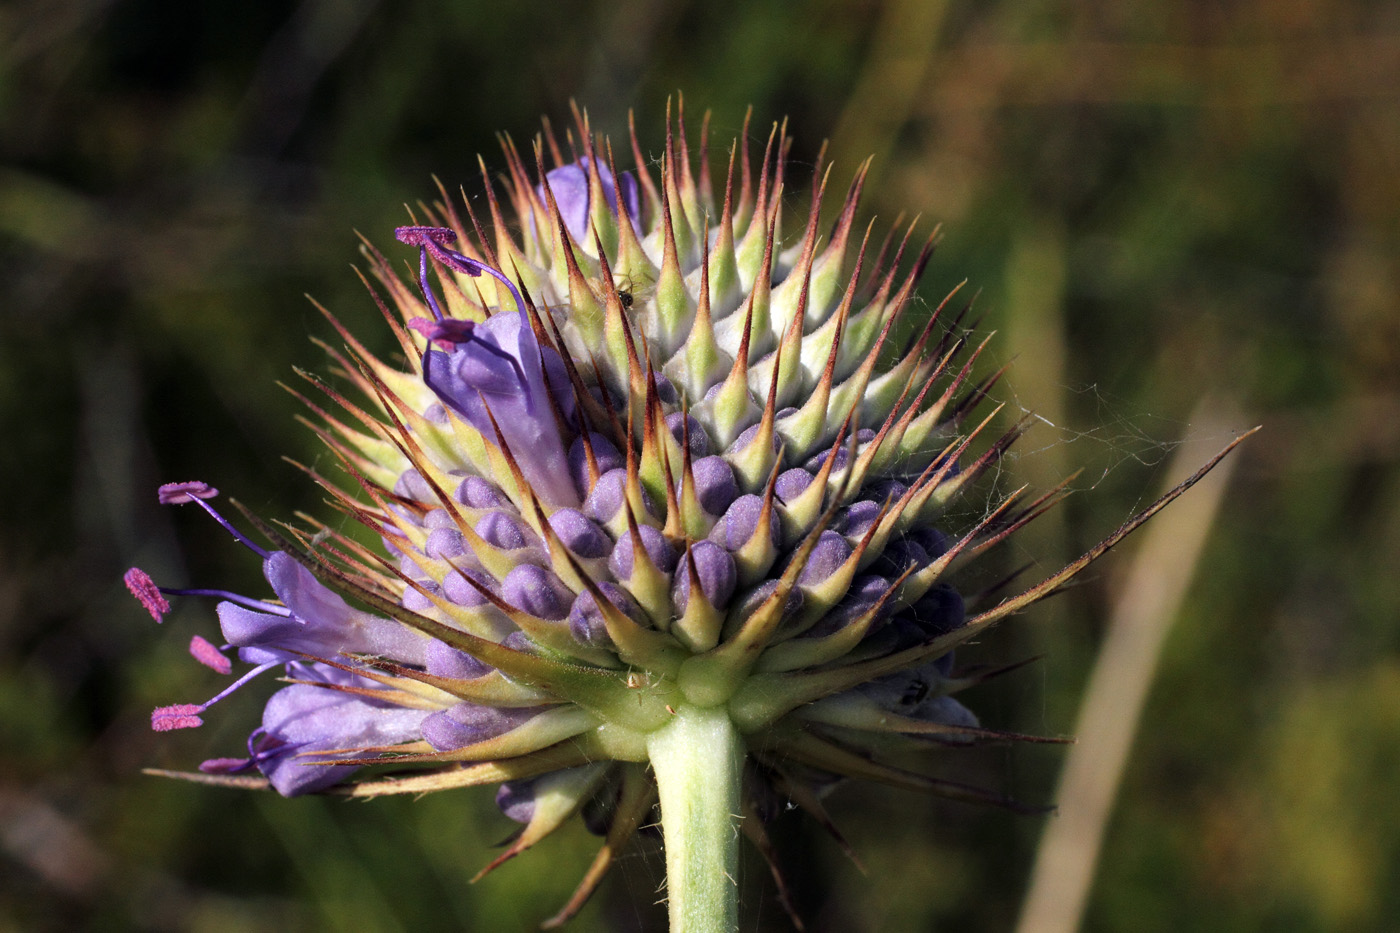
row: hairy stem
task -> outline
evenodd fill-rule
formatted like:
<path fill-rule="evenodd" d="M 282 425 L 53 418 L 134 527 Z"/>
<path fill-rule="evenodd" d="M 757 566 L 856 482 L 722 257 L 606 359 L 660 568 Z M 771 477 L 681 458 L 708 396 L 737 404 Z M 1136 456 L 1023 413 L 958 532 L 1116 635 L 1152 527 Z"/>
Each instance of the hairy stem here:
<path fill-rule="evenodd" d="M 725 709 L 681 706 L 668 724 L 648 736 L 648 751 L 658 785 L 666 856 L 668 908 L 672 933 L 733 933 L 738 930 L 737 901 L 737 875 L 741 774 L 746 748 Z"/>

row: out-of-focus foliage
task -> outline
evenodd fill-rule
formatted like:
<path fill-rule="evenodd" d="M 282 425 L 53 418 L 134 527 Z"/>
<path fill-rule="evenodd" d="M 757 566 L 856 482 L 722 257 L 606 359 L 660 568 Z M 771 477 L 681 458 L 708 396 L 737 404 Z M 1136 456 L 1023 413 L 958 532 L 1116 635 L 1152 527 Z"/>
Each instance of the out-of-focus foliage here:
<path fill-rule="evenodd" d="M 868 151 L 877 154 L 869 201 L 887 222 L 904 210 L 944 223 L 945 237 L 922 294 L 931 303 L 966 276 L 995 328 L 997 363 L 1019 356 L 1002 396 L 1044 417 L 1001 482 L 1051 482 L 1086 464 L 1077 496 L 1006 559 L 1044 573 L 1108 532 L 1161 484 L 1158 470 L 1203 395 L 1233 401 L 1266 430 L 1250 443 L 1152 692 L 1085 921 L 1090 930 L 1393 929 L 1400 925 L 1400 623 L 1400 59 L 1400 8 L 1385 2 L 938 3 L 927 0 L 438 4 L 28 0 L 0 10 L 0 732 L 0 929 L 526 929 L 560 901 L 589 856 L 582 830 L 468 888 L 466 881 L 510 827 L 479 793 L 361 805 L 247 795 L 157 781 L 138 772 L 235 752 L 257 713 L 255 696 L 232 700 L 201 732 L 156 738 L 146 728 L 151 705 L 205 698 L 212 680 L 181 654 L 191 632 L 211 630 L 212 609 L 186 600 L 159 630 L 121 590 L 120 571 L 137 562 L 163 580 L 257 590 L 257 566 L 199 516 L 155 506 L 156 483 L 202 477 L 271 516 L 318 507 L 311 484 L 278 457 L 324 460 L 276 382 L 324 360 L 306 334 L 331 338 L 307 291 L 380 348 L 387 337 L 353 273 L 358 231 L 385 245 L 404 204 L 434 196 L 430 175 L 479 195 L 478 151 L 495 166 L 496 131 L 527 140 L 542 113 L 564 126 L 573 96 L 618 140 L 634 107 L 645 148 L 658 153 L 666 95 L 684 91 L 689 120 L 713 108 L 712 140 L 728 141 L 753 103 L 756 139 L 786 114 L 803 162 L 828 138 L 838 187 Z M 863 877 L 812 827 L 785 821 L 778 832 L 804 912 L 828 930 L 1005 929 L 1015 920 L 1040 822 L 859 789 L 835 794 L 830 805 L 869 870 Z M 1046 654 L 1044 661 L 978 690 L 990 726 L 1067 733 L 1122 557 L 1093 580 L 987 639 L 977 660 Z M 1063 752 L 1015 749 L 946 757 L 945 774 L 1046 800 Z M 660 858 L 645 851 L 625 860 L 581 928 L 655 929 Z M 765 872 L 755 863 L 741 883 L 761 929 L 784 929 Z"/>

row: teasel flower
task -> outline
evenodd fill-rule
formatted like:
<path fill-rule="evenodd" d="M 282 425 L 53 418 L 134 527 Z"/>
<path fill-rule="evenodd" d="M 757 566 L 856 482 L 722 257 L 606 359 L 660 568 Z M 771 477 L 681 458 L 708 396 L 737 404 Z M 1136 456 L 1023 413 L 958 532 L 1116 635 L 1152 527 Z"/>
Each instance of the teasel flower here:
<path fill-rule="evenodd" d="M 395 235 L 418 252 L 408 274 L 368 243 L 369 285 L 406 362 L 379 359 L 326 312 L 343 347 L 326 346 L 340 384 L 305 374 L 310 424 L 338 459 L 346 479 L 307 471 L 382 547 L 315 520 L 275 528 L 247 511 L 225 517 L 204 482 L 162 486 L 161 502 L 202 507 L 261 559 L 274 599 L 159 587 L 135 568 L 127 585 L 158 621 L 173 595 L 217 595 L 223 646 L 195 635 L 191 655 L 222 674 L 249 669 L 210 702 L 158 708 L 155 730 L 197 727 L 213 702 L 275 670 L 292 683 L 273 692 L 242 757 L 208 760 L 190 780 L 366 798 L 496 784 L 499 806 L 522 827 L 489 871 L 579 815 L 606 840 L 575 895 L 548 926 L 575 915 L 623 846 L 658 814 L 666 853 L 668 906 L 674 931 L 737 930 L 737 863 L 741 833 L 772 863 L 765 825 L 790 803 L 835 833 L 821 798 L 849 778 L 1019 810 L 1037 809 L 906 764 L 912 748 L 931 764 L 943 749 L 1036 738 L 984 728 L 956 694 L 998 671 L 958 669 L 953 650 L 1009 615 L 1052 593 L 1204 474 L 1213 462 L 1073 563 L 1016 596 L 996 589 L 973 604 L 954 586 L 960 570 L 1062 499 L 1066 485 L 1034 497 L 1019 489 L 982 508 L 970 528 L 947 524 L 950 505 L 987 494 L 978 484 L 1023 431 L 1025 421 L 989 437 L 998 408 L 981 410 L 998 375 L 972 376 L 985 342 L 968 331 L 956 293 L 931 310 L 914 299 L 935 238 L 914 241 L 914 224 L 875 239 L 856 214 L 868 163 L 859 166 L 824 235 L 830 169 L 818 162 L 807 217 L 788 245 L 786 128 L 774 126 L 754 172 L 747 120 L 716 192 L 704 127 L 692 160 L 681 114 L 668 124 L 658 178 L 632 133 L 629 169 L 579 111 L 563 146 L 547 124 L 528 157 L 506 138 L 504 177 L 494 184 L 482 161 L 485 211 L 446 195 Z M 237 525 L 256 530 L 272 547 L 257 545 Z"/>

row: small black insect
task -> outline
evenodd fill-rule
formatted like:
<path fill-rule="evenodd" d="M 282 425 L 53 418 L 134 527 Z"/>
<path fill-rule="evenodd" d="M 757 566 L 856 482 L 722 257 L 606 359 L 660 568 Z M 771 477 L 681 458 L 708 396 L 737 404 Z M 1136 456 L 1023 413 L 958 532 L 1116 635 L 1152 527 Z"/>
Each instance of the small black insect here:
<path fill-rule="evenodd" d="M 634 301 L 632 293 L 628 290 L 623 289 L 618 292 L 619 296 L 620 302 L 624 310 L 631 310 Z"/>

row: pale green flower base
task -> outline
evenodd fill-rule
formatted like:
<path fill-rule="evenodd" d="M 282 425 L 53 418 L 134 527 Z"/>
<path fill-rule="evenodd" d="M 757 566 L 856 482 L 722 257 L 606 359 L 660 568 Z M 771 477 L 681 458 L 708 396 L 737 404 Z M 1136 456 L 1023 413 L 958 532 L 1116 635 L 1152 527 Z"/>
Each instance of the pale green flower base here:
<path fill-rule="evenodd" d="M 738 930 L 737 889 L 742 766 L 747 751 L 725 707 L 704 708 L 681 706 L 672 721 L 647 737 L 647 749 L 658 784 L 667 868 L 667 894 L 671 933 L 730 933 Z"/>

